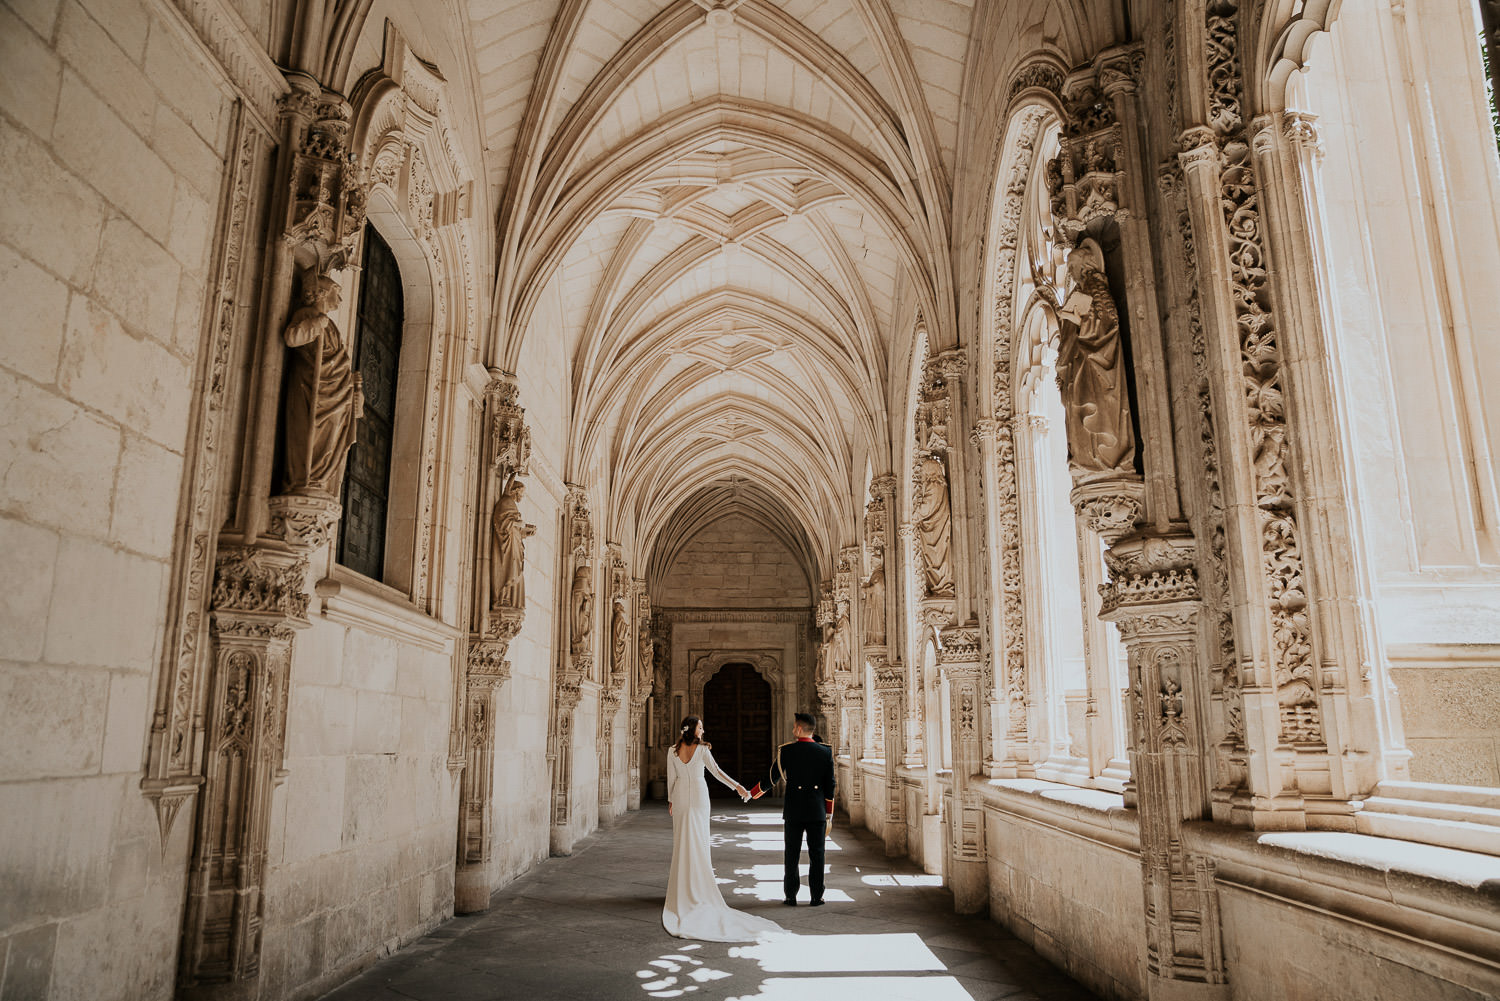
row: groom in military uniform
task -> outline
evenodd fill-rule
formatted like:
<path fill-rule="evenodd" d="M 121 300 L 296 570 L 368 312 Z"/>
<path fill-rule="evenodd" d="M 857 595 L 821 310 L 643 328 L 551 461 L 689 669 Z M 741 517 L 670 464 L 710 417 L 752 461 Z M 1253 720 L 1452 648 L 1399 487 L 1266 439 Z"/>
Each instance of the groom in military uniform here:
<path fill-rule="evenodd" d="M 758 782 L 750 794 L 757 799 L 778 782 L 786 780 L 783 815 L 785 829 L 784 880 L 784 905 L 795 906 L 800 885 L 799 860 L 805 834 L 810 865 L 809 880 L 812 907 L 824 904 L 824 845 L 826 834 L 831 830 L 834 806 L 835 774 L 831 747 L 813 739 L 815 719 L 807 713 L 795 713 L 794 740 L 777 748 L 766 785 Z"/>

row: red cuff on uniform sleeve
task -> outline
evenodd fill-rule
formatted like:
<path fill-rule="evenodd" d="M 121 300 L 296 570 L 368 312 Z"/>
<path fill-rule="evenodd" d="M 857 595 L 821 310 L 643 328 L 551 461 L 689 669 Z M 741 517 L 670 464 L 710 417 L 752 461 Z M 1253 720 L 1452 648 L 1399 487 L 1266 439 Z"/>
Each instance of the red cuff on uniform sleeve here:
<path fill-rule="evenodd" d="M 749 791 L 749 794 L 753 797 L 757 796 L 761 794 L 761 786 L 758 781 L 754 788 Z"/>
<path fill-rule="evenodd" d="M 834 813 L 835 801 L 832 799 L 825 800 L 826 815 L 831 815 Z"/>

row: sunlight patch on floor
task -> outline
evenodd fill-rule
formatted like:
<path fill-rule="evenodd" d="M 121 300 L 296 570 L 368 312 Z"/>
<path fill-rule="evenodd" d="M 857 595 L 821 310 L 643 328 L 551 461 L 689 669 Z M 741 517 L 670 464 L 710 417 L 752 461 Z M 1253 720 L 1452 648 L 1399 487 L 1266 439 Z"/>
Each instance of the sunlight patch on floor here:
<path fill-rule="evenodd" d="M 779 877 L 773 881 L 763 881 L 749 887 L 738 887 L 732 892 L 739 896 L 751 896 L 758 901 L 778 901 L 783 899 L 784 895 L 783 883 Z M 852 902 L 853 898 L 845 891 L 830 887 L 825 889 L 824 900 L 828 902 Z"/>
<path fill-rule="evenodd" d="M 848 971 L 871 972 L 902 972 L 944 970 L 945 966 L 914 932 L 884 934 L 790 935 L 749 946 L 730 948 L 731 957 L 756 960 L 767 973 L 811 973 Z"/>

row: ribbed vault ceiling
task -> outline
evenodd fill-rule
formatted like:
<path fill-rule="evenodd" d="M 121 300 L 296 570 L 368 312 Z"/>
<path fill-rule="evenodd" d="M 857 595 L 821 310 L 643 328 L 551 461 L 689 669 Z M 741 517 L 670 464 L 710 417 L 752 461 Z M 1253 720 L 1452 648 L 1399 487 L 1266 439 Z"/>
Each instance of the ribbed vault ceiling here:
<path fill-rule="evenodd" d="M 562 342 L 571 376 L 568 479 L 611 484 L 603 531 L 614 540 L 637 539 L 638 558 L 663 569 L 699 529 L 733 512 L 764 526 L 805 562 L 810 582 L 828 576 L 839 547 L 855 539 L 861 478 L 890 467 L 889 415 L 893 354 L 909 341 L 918 308 L 940 335 L 953 314 L 947 208 L 971 4 L 944 0 L 676 0 L 470 0 L 469 13 L 481 83 L 489 181 L 502 196 L 494 309 L 498 366 L 514 372 L 534 337 Z"/>

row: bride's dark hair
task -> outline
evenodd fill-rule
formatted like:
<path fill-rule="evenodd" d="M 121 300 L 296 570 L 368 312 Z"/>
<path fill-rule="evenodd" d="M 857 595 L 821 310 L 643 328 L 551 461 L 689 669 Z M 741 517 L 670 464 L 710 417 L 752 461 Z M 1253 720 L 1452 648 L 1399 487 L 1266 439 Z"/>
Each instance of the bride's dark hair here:
<path fill-rule="evenodd" d="M 685 745 L 690 746 L 695 745 L 701 742 L 708 746 L 707 742 L 701 741 L 697 734 L 697 728 L 701 721 L 699 717 L 691 715 L 683 719 L 678 738 L 673 747 L 674 751 Z"/>

